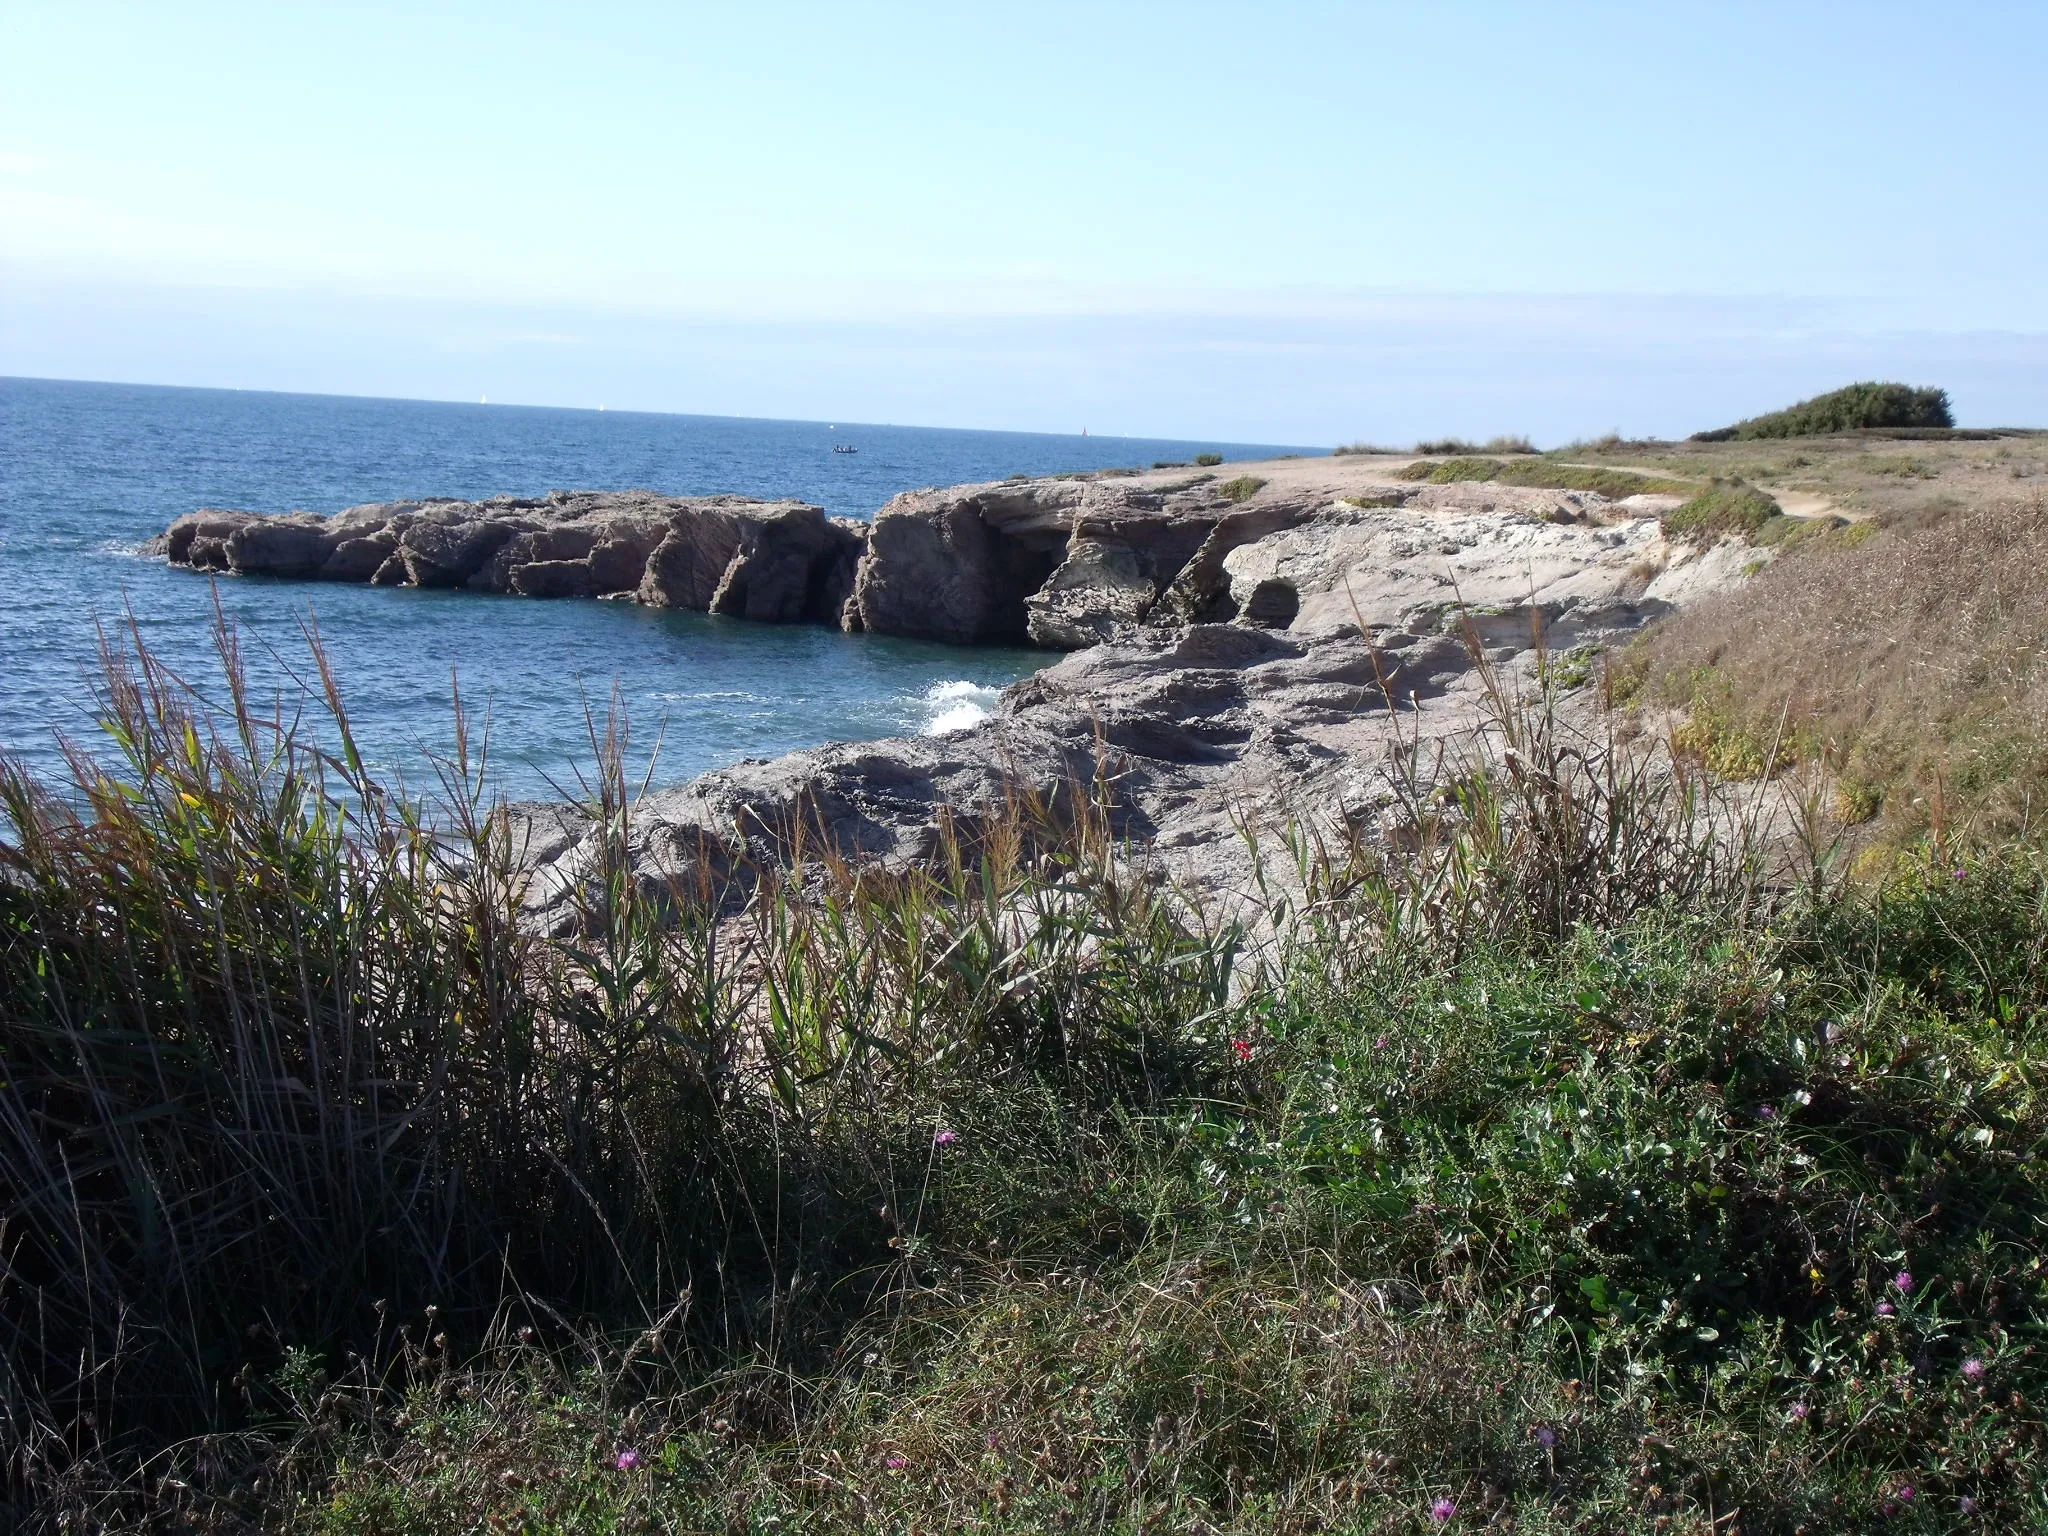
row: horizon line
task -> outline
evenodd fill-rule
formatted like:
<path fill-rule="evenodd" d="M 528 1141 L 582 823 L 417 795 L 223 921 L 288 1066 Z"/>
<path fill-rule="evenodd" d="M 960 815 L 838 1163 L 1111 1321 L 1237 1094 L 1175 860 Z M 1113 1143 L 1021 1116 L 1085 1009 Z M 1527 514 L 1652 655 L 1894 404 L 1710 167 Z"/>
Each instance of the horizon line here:
<path fill-rule="evenodd" d="M 149 380 L 88 378 L 68 376 L 0 373 L 0 383 L 50 384 L 222 394 L 265 395 L 308 400 L 342 400 L 375 403 L 432 405 L 473 409 L 643 416 L 671 419 L 761 423 L 832 428 L 842 424 L 852 428 L 1071 439 L 1075 441 L 1125 441 L 1146 443 L 1203 444 L 1239 448 L 1274 448 L 1292 452 L 1331 454 L 1336 444 L 1285 443 L 1212 437 L 1080 431 L 1065 433 L 1013 428 L 990 428 L 856 420 L 851 418 L 761 416 L 702 411 L 665 411 L 632 406 L 542 404 L 452 397 L 362 394 L 336 390 L 286 390 L 252 386 L 175 384 Z"/>

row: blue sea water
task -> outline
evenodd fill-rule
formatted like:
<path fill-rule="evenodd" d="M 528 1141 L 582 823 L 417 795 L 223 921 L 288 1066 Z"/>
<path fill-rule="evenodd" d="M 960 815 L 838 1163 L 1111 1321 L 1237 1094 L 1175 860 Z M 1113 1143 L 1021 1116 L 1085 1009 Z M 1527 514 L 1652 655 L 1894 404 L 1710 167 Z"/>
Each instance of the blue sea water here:
<path fill-rule="evenodd" d="M 60 767 L 59 732 L 91 743 L 100 626 L 133 623 L 147 647 L 188 681 L 217 696 L 220 675 L 211 640 L 216 590 L 262 688 L 289 697 L 310 673 L 306 626 L 317 622 L 366 757 L 385 771 L 423 784 L 426 758 L 450 747 L 454 683 L 472 714 L 489 714 L 493 787 L 517 798 L 571 786 L 592 757 L 587 711 L 603 714 L 615 687 L 631 720 L 636 763 L 659 783 L 807 746 L 948 728 L 977 718 L 1000 688 L 1051 660 L 1046 652 L 959 648 L 603 603 L 228 578 L 217 583 L 137 553 L 176 516 L 203 506 L 329 512 L 366 501 L 592 488 L 804 498 L 835 514 L 868 516 L 902 489 L 1189 458 L 1203 450 L 1241 459 L 1287 450 L 1271 445 L 1103 438 L 239 392 L 0 378 L 0 749 L 52 774 Z"/>

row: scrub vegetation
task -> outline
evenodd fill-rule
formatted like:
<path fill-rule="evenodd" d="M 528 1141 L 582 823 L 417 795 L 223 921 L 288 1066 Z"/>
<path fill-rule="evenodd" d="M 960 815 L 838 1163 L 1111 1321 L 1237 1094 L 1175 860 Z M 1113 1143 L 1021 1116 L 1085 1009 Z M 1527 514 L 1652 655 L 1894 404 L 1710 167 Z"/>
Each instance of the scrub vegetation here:
<path fill-rule="evenodd" d="M 1702 543 L 1712 543 L 1731 534 L 1753 540 L 1768 523 L 1782 515 L 1777 501 L 1740 479 L 1716 481 L 1661 518 L 1666 536 Z"/>
<path fill-rule="evenodd" d="M 1693 483 L 1617 469 L 1560 463 L 1547 459 L 1511 461 L 1473 456 L 1459 456 L 1438 460 L 1419 460 L 1396 472 L 1398 478 L 1436 484 L 1489 481 L 1533 488 L 1593 491 L 1613 499 L 1648 493 L 1689 495 L 1698 488 Z"/>
<path fill-rule="evenodd" d="M 1762 769 L 1761 744 L 1776 738 L 1781 758 L 1820 765 L 1838 781 L 1843 819 L 1865 827 L 1873 860 L 1932 837 L 2031 842 L 2036 838 L 2048 777 L 2048 603 L 2038 575 L 2048 557 L 2048 505 L 2037 495 L 1893 524 L 1818 525 L 1745 585 L 1695 605 L 1652 632 L 1617 669 L 1624 688 L 1688 713 L 1680 732 L 1718 772 L 1738 756 Z"/>
<path fill-rule="evenodd" d="M 591 809 L 609 835 L 575 932 L 548 937 L 518 921 L 519 872 L 460 725 L 433 815 L 368 775 L 331 685 L 323 727 L 260 712 L 238 686 L 221 716 L 137 654 L 111 660 L 105 710 L 116 759 L 58 787 L 0 770 L 0 1167 L 10 1199 L 0 1239 L 0 1395 L 9 1515 L 28 1528 L 326 1532 L 952 1530 L 2025 1530 L 2048 1520 L 2039 1333 L 2048 1316 L 2040 1046 L 2048 987 L 2048 871 L 2029 843 L 1935 828 L 1869 882 L 1846 882 L 1825 831 L 1767 859 L 1750 799 L 1597 729 L 1587 737 L 1497 679 L 1491 753 L 1396 786 L 1409 851 L 1394 859 L 1297 839 L 1256 923 L 1239 927 L 1148 882 L 1117 842 L 1111 778 L 953 826 L 925 870 L 757 869 L 744 903 L 638 885 L 627 867 L 625 743 L 597 732 Z"/>

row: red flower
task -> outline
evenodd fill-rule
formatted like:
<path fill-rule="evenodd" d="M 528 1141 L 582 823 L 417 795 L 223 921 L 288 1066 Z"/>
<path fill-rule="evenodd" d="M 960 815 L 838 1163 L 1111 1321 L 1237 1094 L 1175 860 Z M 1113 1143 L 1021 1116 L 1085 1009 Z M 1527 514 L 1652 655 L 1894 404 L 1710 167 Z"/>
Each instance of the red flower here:
<path fill-rule="evenodd" d="M 1250 1043 L 1243 1039 L 1233 1039 L 1231 1045 L 1233 1050 L 1241 1061 L 1249 1061 L 1253 1053 L 1253 1049 Z"/>

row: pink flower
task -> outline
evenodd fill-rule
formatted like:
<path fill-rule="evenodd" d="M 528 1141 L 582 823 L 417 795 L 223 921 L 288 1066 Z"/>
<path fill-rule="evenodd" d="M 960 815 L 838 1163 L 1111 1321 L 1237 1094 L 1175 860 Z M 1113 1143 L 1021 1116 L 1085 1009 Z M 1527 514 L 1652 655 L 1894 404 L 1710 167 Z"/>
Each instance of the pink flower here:
<path fill-rule="evenodd" d="M 1808 1418 L 1811 1411 L 1809 1405 L 1803 1401 L 1799 1401 L 1792 1404 L 1788 1410 L 1790 1418 L 1796 1422 L 1802 1422 Z"/>
<path fill-rule="evenodd" d="M 1881 1301 L 1875 1305 L 1875 1313 L 1881 1317 L 1889 1317 L 1894 1315 L 1896 1309 L 1891 1302 Z"/>
<path fill-rule="evenodd" d="M 630 1472 L 640 1467 L 642 1458 L 636 1449 L 628 1448 L 620 1451 L 616 1458 L 616 1468 L 622 1472 Z"/>
<path fill-rule="evenodd" d="M 957 1140 L 957 1135 L 952 1129 L 941 1129 L 934 1135 L 934 1146 L 945 1147 L 953 1145 Z"/>
<path fill-rule="evenodd" d="M 1903 1484 L 1897 1490 L 1895 1496 L 1900 1503 L 1910 1503 L 1916 1496 L 1916 1490 L 1911 1484 Z"/>
<path fill-rule="evenodd" d="M 1376 1051 L 1383 1051 L 1388 1049 L 1390 1042 L 1388 1036 L 1383 1035 L 1376 1037 L 1372 1047 Z"/>
<path fill-rule="evenodd" d="M 1977 1510 L 1977 1501 L 1971 1495 L 1963 1495 L 1959 1501 L 1959 1510 L 1964 1516 L 1973 1515 Z"/>
<path fill-rule="evenodd" d="M 1982 1382 L 1987 1373 L 1987 1368 L 1980 1358 L 1973 1357 L 1966 1360 L 1961 1367 L 1961 1374 L 1969 1382 L 1974 1385 Z"/>
<path fill-rule="evenodd" d="M 1542 1425 L 1535 1430 L 1535 1438 L 1539 1446 L 1547 1451 L 1555 1448 L 1558 1442 L 1557 1432 L 1552 1426 Z"/>
<path fill-rule="evenodd" d="M 1440 1497 L 1429 1506 L 1429 1517 L 1439 1523 L 1446 1523 L 1455 1517 L 1457 1510 L 1457 1503 L 1449 1497 Z"/>
<path fill-rule="evenodd" d="M 1894 1278 L 1893 1283 L 1902 1294 L 1910 1294 L 1915 1288 L 1916 1282 L 1914 1277 L 1909 1271 L 1901 1270 Z"/>
<path fill-rule="evenodd" d="M 900 1471 L 906 1468 L 908 1464 L 908 1458 L 899 1453 L 893 1453 L 884 1458 L 884 1467 L 891 1471 Z"/>

